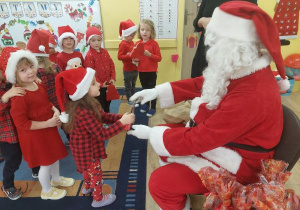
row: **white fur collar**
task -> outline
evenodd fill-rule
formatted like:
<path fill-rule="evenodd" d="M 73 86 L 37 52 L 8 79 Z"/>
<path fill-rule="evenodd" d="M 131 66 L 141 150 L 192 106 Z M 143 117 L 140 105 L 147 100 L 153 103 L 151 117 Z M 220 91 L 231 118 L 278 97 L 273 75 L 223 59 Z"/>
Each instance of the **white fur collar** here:
<path fill-rule="evenodd" d="M 239 70 L 233 74 L 233 75 L 229 78 L 233 80 L 235 79 L 239 79 L 254 73 L 257 71 L 261 70 L 269 65 L 271 61 L 271 57 L 270 56 L 267 52 L 263 52 L 262 56 L 255 61 L 253 66 L 247 67 L 246 66 L 243 70 Z"/>

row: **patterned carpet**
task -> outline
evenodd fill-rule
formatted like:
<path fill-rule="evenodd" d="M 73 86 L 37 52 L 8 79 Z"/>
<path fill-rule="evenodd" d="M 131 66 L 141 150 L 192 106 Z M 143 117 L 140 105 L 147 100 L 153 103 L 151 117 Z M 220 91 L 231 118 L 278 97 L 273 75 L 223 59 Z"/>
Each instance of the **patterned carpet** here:
<path fill-rule="evenodd" d="M 124 131 L 116 136 L 106 141 L 106 147 L 108 158 L 102 161 L 103 177 L 104 181 L 103 192 L 107 194 L 112 193 L 116 193 L 117 199 L 113 204 L 100 209 L 112 210 L 114 209 L 121 210 L 141 210 L 145 209 L 146 181 L 146 165 L 147 141 L 143 141 L 131 136 L 127 136 Z M 81 192 L 83 186 L 82 179 L 82 175 L 77 172 L 74 160 L 70 151 L 68 150 L 69 154 L 68 157 L 60 161 L 60 171 L 62 176 L 73 177 L 76 181 L 73 187 L 65 188 L 68 192 L 66 197 L 58 201 L 43 200 L 40 198 L 41 186 L 37 179 L 31 178 L 31 171 L 24 160 L 16 174 L 16 187 L 22 187 L 22 198 L 12 201 L 5 197 L 4 193 L 0 189 L 0 209 L 3 210 L 49 210 L 59 210 L 96 209 L 91 206 L 92 198 L 90 195 L 84 196 Z M 111 103 L 111 112 L 122 114 L 131 109 L 121 97 L 121 100 L 116 100 Z M 136 124 L 148 125 L 148 119 L 144 114 L 140 113 L 138 107 L 135 111 L 136 117 Z M 0 163 L 0 180 L 2 180 L 2 171 L 4 164 Z M 67 141 L 64 133 L 60 131 L 63 141 Z M 0 186 L 2 186 L 2 181 L 0 181 Z"/>

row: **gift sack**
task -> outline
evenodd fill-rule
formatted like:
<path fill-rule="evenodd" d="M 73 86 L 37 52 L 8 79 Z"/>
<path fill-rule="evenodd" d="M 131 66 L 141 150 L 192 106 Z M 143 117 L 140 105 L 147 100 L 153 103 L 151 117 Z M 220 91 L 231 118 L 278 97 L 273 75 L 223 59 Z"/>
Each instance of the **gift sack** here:
<path fill-rule="evenodd" d="M 106 96 L 106 100 L 108 101 L 115 100 L 119 99 L 119 94 L 115 86 L 114 85 L 111 85 L 107 86 Z"/>

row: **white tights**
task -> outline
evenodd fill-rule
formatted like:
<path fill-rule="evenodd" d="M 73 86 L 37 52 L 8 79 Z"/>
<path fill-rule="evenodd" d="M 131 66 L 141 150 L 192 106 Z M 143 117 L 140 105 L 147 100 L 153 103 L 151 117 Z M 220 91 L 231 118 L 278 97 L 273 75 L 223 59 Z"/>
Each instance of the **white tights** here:
<path fill-rule="evenodd" d="M 57 182 L 61 179 L 59 171 L 59 160 L 57 161 L 51 165 L 45 166 L 40 166 L 39 174 L 38 177 L 41 185 L 44 192 L 49 192 L 51 188 L 50 179 L 50 174 L 51 176 L 53 181 Z"/>

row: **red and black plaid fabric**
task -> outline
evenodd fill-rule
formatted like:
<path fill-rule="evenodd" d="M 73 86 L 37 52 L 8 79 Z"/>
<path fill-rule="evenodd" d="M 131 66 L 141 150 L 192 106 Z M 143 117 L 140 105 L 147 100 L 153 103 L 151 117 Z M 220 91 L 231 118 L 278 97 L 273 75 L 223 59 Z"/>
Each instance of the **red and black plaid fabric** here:
<path fill-rule="evenodd" d="M 2 103 L 0 99 L 0 140 L 1 142 L 16 143 L 18 142 L 17 134 L 16 129 L 13 123 L 13 121 L 10 114 L 10 101 L 7 103 Z M 0 98 L 4 95 L 4 93 L 10 89 L 11 87 L 12 86 L 8 83 L 0 83 Z"/>
<path fill-rule="evenodd" d="M 39 68 L 37 72 L 37 76 L 41 79 L 43 83 L 46 87 L 46 90 L 49 98 L 51 102 L 56 108 L 60 109 L 60 107 L 57 100 L 55 84 L 55 78 L 58 73 L 50 74 L 46 74 L 42 68 Z"/>
<path fill-rule="evenodd" d="M 124 130 L 124 125 L 118 120 L 122 117 L 119 115 L 110 113 L 106 113 L 101 110 L 102 120 L 101 124 L 99 121 L 91 111 L 82 107 L 78 107 L 76 111 L 76 117 L 75 115 L 74 125 L 73 129 L 70 134 L 70 148 L 74 157 L 77 167 L 78 172 L 81 173 L 87 170 L 90 165 L 92 160 L 98 158 L 106 159 L 107 155 L 105 151 L 104 141 L 116 135 Z M 109 124 L 114 123 L 105 129 L 102 125 L 103 122 Z"/>

